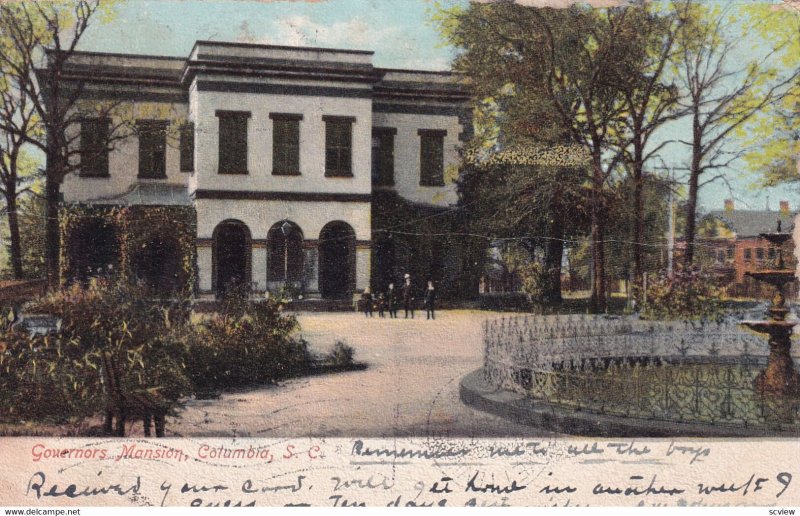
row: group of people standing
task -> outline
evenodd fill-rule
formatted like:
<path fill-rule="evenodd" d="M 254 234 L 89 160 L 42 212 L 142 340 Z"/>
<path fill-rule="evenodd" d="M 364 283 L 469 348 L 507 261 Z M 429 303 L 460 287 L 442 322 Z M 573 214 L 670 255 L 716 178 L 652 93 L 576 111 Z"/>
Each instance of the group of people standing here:
<path fill-rule="evenodd" d="M 385 292 L 381 292 L 374 296 L 368 286 L 364 291 L 361 300 L 361 308 L 366 317 L 373 317 L 373 312 L 377 310 L 379 317 L 384 318 L 387 311 L 390 318 L 398 318 L 398 310 L 401 304 L 405 313 L 405 318 L 414 317 L 416 295 L 415 288 L 412 283 L 410 274 L 405 273 L 403 285 L 399 289 L 395 288 L 394 282 L 390 282 Z M 435 289 L 432 281 L 428 281 L 423 298 L 423 306 L 426 310 L 427 319 L 435 319 Z"/>

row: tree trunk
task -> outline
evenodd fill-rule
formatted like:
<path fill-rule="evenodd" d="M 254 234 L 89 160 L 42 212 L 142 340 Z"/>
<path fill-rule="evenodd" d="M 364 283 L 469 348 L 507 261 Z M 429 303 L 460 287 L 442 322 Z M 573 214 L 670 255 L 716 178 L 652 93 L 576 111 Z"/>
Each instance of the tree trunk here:
<path fill-rule="evenodd" d="M 60 235 L 59 214 L 60 186 L 59 182 L 53 179 L 48 170 L 48 176 L 46 180 L 46 205 L 45 238 L 45 260 L 46 276 L 48 289 L 54 289 L 58 287 L 60 276 Z"/>
<path fill-rule="evenodd" d="M 694 257 L 694 247 L 696 235 L 696 216 L 697 200 L 699 188 L 699 178 L 693 167 L 690 175 L 688 196 L 686 210 L 686 222 L 685 239 L 686 247 L 684 257 L 684 268 L 688 270 L 692 266 Z"/>
<path fill-rule="evenodd" d="M 633 176 L 634 188 L 634 207 L 635 211 L 634 216 L 634 283 L 636 287 L 641 287 L 643 278 L 644 266 L 644 195 L 643 150 L 641 145 L 636 144 L 634 150 Z"/>
<path fill-rule="evenodd" d="M 688 270 L 693 265 L 696 227 L 696 218 L 697 202 L 699 187 L 699 177 L 701 170 L 702 148 L 701 150 L 702 134 L 699 123 L 699 115 L 695 113 L 693 124 L 693 139 L 692 156 L 690 172 L 688 197 L 686 209 L 686 224 L 685 237 L 686 247 L 684 257 L 684 268 Z"/>
<path fill-rule="evenodd" d="M 16 195 L 9 195 L 6 200 L 8 212 L 8 221 L 10 236 L 10 247 L 11 261 L 14 279 L 23 279 L 22 257 L 18 217 L 18 205 Z"/>
<path fill-rule="evenodd" d="M 602 202 L 603 177 L 601 159 L 600 155 L 594 155 L 593 160 L 593 175 L 591 201 L 591 239 L 592 261 L 594 268 L 590 306 L 590 310 L 594 313 L 600 313 L 605 311 L 607 307 L 606 296 L 605 260 L 604 237 L 604 216 Z"/>
<path fill-rule="evenodd" d="M 548 303 L 555 304 L 561 304 L 563 300 L 561 292 L 561 269 L 564 245 L 563 238 L 564 233 L 562 217 L 554 216 L 550 233 L 551 237 L 547 244 L 545 255 L 545 265 L 548 276 L 548 280 L 547 289 L 545 293 L 545 298 Z"/>

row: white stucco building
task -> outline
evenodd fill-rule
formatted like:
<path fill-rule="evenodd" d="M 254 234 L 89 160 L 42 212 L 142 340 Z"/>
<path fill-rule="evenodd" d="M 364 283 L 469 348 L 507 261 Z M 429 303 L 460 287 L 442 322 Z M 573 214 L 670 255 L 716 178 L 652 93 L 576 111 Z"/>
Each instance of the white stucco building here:
<path fill-rule="evenodd" d="M 110 133 L 126 137 L 115 138 L 108 152 L 84 153 L 80 174 L 69 174 L 61 188 L 66 204 L 192 206 L 196 212 L 196 294 L 202 297 L 218 296 L 231 282 L 246 283 L 257 293 L 277 289 L 288 283 L 309 298 L 346 298 L 370 285 L 373 233 L 381 229 L 374 220 L 376 193 L 391 194 L 417 206 L 447 208 L 457 201 L 454 182 L 459 164 L 459 146 L 471 131 L 467 96 L 453 74 L 376 68 L 372 63 L 373 52 L 198 41 L 187 58 L 80 52 L 71 57 L 66 80 L 80 90 L 81 98 L 90 103 L 115 106 L 110 117 L 84 119 L 74 141 L 89 150 Z M 81 262 L 88 270 L 103 263 L 102 252 Z M 382 271 L 381 278 L 393 278 L 400 270 Z"/>

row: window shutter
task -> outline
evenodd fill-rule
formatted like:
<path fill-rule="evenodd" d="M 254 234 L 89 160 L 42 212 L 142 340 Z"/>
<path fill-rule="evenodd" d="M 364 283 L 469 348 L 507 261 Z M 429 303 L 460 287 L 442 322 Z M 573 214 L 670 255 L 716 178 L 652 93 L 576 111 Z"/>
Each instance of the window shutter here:
<path fill-rule="evenodd" d="M 181 127 L 180 138 L 180 168 L 181 172 L 192 172 L 194 169 L 194 135 L 195 131 L 193 122 L 188 122 Z"/>

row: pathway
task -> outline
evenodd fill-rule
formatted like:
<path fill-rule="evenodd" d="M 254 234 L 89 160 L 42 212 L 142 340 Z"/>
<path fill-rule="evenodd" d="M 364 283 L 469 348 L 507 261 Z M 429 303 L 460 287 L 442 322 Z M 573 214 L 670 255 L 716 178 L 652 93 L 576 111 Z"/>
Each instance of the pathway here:
<path fill-rule="evenodd" d="M 180 418 L 167 423 L 168 435 L 193 436 L 253 436 L 286 437 L 290 436 L 359 437 L 427 436 L 444 437 L 502 437 L 548 435 L 544 431 L 510 422 L 469 408 L 460 402 L 458 391 L 460 379 L 481 366 L 483 358 L 482 321 L 495 315 L 484 312 L 459 310 L 440 312 L 435 321 L 427 321 L 418 311 L 416 320 L 367 318 L 357 313 L 311 313 L 298 315 L 303 334 L 316 352 L 326 352 L 338 340 L 344 340 L 356 350 L 355 359 L 368 364 L 367 370 L 291 379 L 279 385 L 223 395 L 219 399 L 190 401 Z"/>

